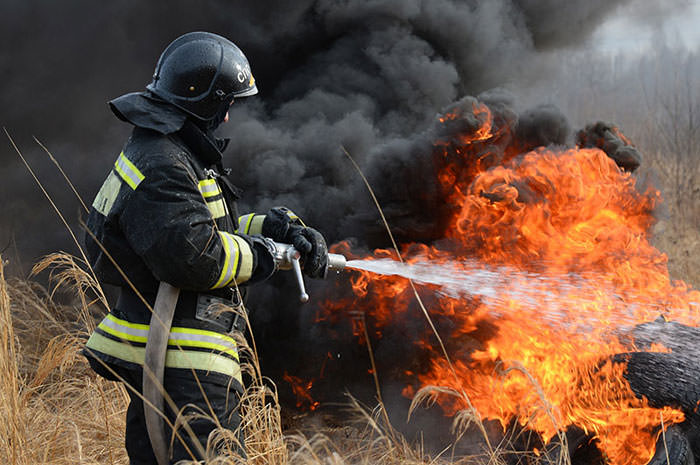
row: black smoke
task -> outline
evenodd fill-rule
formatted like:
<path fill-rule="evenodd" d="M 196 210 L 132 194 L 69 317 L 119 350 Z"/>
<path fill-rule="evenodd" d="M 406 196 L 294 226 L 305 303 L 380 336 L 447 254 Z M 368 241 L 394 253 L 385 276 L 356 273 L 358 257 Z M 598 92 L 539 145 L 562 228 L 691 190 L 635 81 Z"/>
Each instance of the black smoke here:
<path fill-rule="evenodd" d="M 235 102 L 222 134 L 232 138 L 226 163 L 234 170 L 233 181 L 244 190 L 241 210 L 261 210 L 285 204 L 324 233 L 330 243 L 353 237 L 359 247 L 388 246 L 388 240 L 367 191 L 342 151 L 347 150 L 367 174 L 399 238 L 429 242 L 441 236 L 441 193 L 434 182 L 433 141 L 444 136 L 434 122 L 437 114 L 471 103 L 473 94 L 489 104 L 523 144 L 523 148 L 570 142 L 571 132 L 565 116 L 551 105 L 520 110 L 509 93 L 493 88 L 538 81 L 556 72 L 558 53 L 581 46 L 606 16 L 630 1 L 482 0 L 391 0 L 207 1 L 163 0 L 135 2 L 4 0 L 0 6 L 0 122 L 13 136 L 74 228 L 84 213 L 32 136 L 41 140 L 54 154 L 89 204 L 131 129 L 112 116 L 105 102 L 124 93 L 145 88 L 161 50 L 176 36 L 195 29 L 216 32 L 236 42 L 248 56 L 260 91 L 259 96 Z M 307 376 L 328 354 L 367 362 L 345 328 L 338 328 L 335 340 L 312 325 L 314 306 L 299 307 L 290 277 L 277 277 L 272 286 L 262 286 L 251 303 L 265 367 L 278 381 L 283 370 Z M 45 253 L 59 249 L 77 251 L 7 141 L 1 144 L 0 219 L 0 251 L 8 244 L 26 266 Z M 312 299 L 324 290 L 324 283 L 310 283 Z M 376 349 L 390 359 L 394 348 L 390 342 Z M 654 3 L 637 0 L 632 5 Z"/>
<path fill-rule="evenodd" d="M 19 143 L 67 217 L 75 224 L 79 206 L 31 137 L 36 135 L 57 157 L 89 203 L 130 130 L 107 110 L 106 101 L 126 92 L 142 89 L 149 80 L 157 57 L 167 43 L 182 32 L 201 29 L 219 33 L 238 43 L 249 57 L 262 94 L 235 104 L 232 120 L 222 132 L 234 139 L 227 162 L 236 170 L 236 182 L 247 191 L 244 200 L 248 207 L 264 209 L 274 204 L 287 204 L 324 231 L 331 241 L 351 236 L 362 239 L 363 221 L 376 221 L 366 207 L 368 202 L 357 193 L 357 178 L 339 149 L 343 145 L 369 173 L 389 170 L 393 182 L 383 184 L 389 192 L 381 201 L 391 203 L 396 196 L 414 195 L 411 185 L 401 190 L 397 172 L 405 171 L 409 179 L 424 163 L 415 143 L 430 127 L 438 111 L 465 95 L 475 95 L 498 86 L 535 81 L 556 70 L 557 60 L 552 51 L 580 46 L 610 12 L 629 1 L 566 2 L 522 0 L 471 1 L 434 0 L 310 1 L 286 2 L 265 0 L 257 2 L 210 0 L 194 6 L 187 1 L 113 2 L 104 5 L 84 0 L 61 2 L 6 0 L 0 6 L 0 78 L 0 121 Z M 7 141 L 1 150 L 3 179 L 0 189 L 0 250 L 13 243 L 27 262 L 56 248 L 71 248 L 66 235 Z M 641 18 L 651 6 L 639 0 L 630 4 Z"/>

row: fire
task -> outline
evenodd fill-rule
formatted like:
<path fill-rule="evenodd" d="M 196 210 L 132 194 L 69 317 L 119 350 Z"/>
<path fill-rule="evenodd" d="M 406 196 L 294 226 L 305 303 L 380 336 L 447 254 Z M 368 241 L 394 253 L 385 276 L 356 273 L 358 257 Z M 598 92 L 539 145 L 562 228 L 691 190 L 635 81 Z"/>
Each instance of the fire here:
<path fill-rule="evenodd" d="M 647 400 L 637 398 L 624 377 L 625 364 L 612 362 L 613 355 L 637 350 L 629 334 L 636 325 L 654 320 L 659 316 L 695 327 L 699 315 L 694 303 L 700 294 L 669 278 L 666 256 L 651 245 L 647 234 L 653 222 L 651 213 L 660 200 L 658 191 L 638 192 L 634 180 L 599 149 L 540 149 L 518 154 L 517 144 L 484 104 L 474 103 L 471 116 L 454 111 L 438 118 L 441 125 L 458 124 L 458 119 L 468 117 L 479 124 L 468 131 L 435 142 L 434 162 L 441 168 L 437 180 L 452 211 L 442 239 L 432 244 L 403 244 L 401 253 L 407 262 L 451 263 L 454 267 L 472 259 L 509 277 L 494 299 L 464 295 L 456 298 L 437 293 L 427 294 L 426 306 L 434 320 L 451 322 L 443 334 L 452 363 L 450 367 L 428 329 L 420 340 L 411 341 L 430 353 L 430 363 L 418 372 L 406 371 L 414 381 L 403 390 L 410 397 L 418 388 L 431 385 L 451 387 L 466 393 L 481 417 L 499 420 L 504 427 L 514 419 L 539 432 L 546 441 L 571 424 L 597 436 L 604 454 L 616 465 L 643 464 L 653 455 L 659 425 L 684 421 L 679 410 L 650 408 Z M 378 330 L 415 315 L 415 298 L 408 282 L 403 278 L 358 272 L 352 277 L 353 299 L 325 304 L 320 319 L 338 318 L 344 309 L 363 310 Z M 457 398 L 441 397 L 440 402 L 447 415 L 467 407 Z M 376 250 L 373 258 L 397 258 L 391 250 Z M 336 251 L 351 254 L 348 243 L 336 245 Z M 666 351 L 660 345 L 646 351 Z"/>
<path fill-rule="evenodd" d="M 311 380 L 305 380 L 297 376 L 290 375 L 286 370 L 283 375 L 283 380 L 288 383 L 297 400 L 296 403 L 296 407 L 302 410 L 315 411 L 321 404 L 320 402 L 314 399 L 311 392 L 316 382 L 323 379 L 327 363 L 333 359 L 332 353 L 328 352 L 322 362 L 318 376 L 310 379 Z"/>
<path fill-rule="evenodd" d="M 492 130 L 493 126 L 493 115 L 486 105 L 482 103 L 474 102 L 471 107 L 472 112 L 470 116 L 474 116 L 479 122 L 477 129 L 472 134 L 462 133 L 458 135 L 463 144 L 469 144 L 476 141 L 481 141 L 489 139 L 493 136 Z M 463 109 L 456 109 L 437 118 L 441 124 L 450 121 L 460 121 L 464 116 Z"/>
<path fill-rule="evenodd" d="M 309 381 L 305 381 L 298 377 L 289 374 L 285 371 L 283 378 L 291 387 L 294 394 L 297 398 L 296 408 L 306 409 L 313 411 L 319 407 L 320 403 L 313 399 L 310 392 L 313 386 L 314 380 Z"/>

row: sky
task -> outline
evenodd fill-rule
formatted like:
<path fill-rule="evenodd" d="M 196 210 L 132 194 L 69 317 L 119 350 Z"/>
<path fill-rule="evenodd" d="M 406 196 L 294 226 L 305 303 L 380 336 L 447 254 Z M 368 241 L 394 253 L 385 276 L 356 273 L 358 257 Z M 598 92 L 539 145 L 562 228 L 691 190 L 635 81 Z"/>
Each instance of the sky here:
<path fill-rule="evenodd" d="M 637 2 L 621 8 L 602 25 L 597 30 L 590 39 L 593 46 L 605 52 L 612 53 L 622 52 L 627 53 L 642 53 L 654 45 L 660 37 L 664 37 L 670 45 L 681 45 L 692 51 L 697 51 L 700 41 L 700 0 L 684 0 L 681 7 L 675 6 L 677 13 L 672 15 L 659 24 L 638 21 L 639 15 L 643 14 Z M 657 1 L 659 10 L 666 7 L 663 1 Z M 645 7 L 645 14 L 649 13 L 649 7 Z"/>

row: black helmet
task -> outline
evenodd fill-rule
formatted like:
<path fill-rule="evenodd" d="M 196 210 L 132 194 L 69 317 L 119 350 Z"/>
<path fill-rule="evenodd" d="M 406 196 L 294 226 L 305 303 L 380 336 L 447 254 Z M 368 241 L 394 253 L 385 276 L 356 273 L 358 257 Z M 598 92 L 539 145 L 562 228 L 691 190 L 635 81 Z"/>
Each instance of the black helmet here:
<path fill-rule="evenodd" d="M 216 34 L 205 32 L 191 32 L 178 37 L 166 48 L 159 58 L 152 81 L 147 87 L 152 93 L 202 121 L 210 121 L 225 114 L 234 97 L 243 97 L 253 95 L 258 92 L 248 61 L 240 49 L 230 41 Z"/>

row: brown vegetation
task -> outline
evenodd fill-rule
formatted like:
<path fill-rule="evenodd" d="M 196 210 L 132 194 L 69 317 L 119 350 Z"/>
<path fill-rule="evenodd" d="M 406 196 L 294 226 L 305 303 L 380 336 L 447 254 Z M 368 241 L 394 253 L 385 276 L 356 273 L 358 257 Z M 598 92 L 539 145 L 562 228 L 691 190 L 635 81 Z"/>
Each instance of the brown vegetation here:
<path fill-rule="evenodd" d="M 95 313 L 103 312 L 102 293 L 89 274 L 80 268 L 74 258 L 64 254 L 54 254 L 38 264 L 35 272 L 51 266 L 54 285 L 69 286 L 77 297 L 75 305 L 64 306 L 53 303 L 52 294 L 32 281 L 6 279 L 0 259 L 0 369 L 3 375 L 0 385 L 0 413 L 4 420 L 0 425 L 0 461 L 18 465 L 51 464 L 127 464 L 128 460 L 124 448 L 124 422 L 128 396 L 123 386 L 96 376 L 79 352 L 95 322 Z M 246 366 L 252 380 L 242 400 L 244 430 L 249 464 L 364 464 L 385 463 L 420 464 L 437 462 L 425 455 L 420 446 L 408 443 L 384 421 L 386 415 L 380 407 L 370 412 L 351 399 L 348 418 L 348 429 L 340 436 L 333 428 L 320 428 L 310 434 L 282 431 L 279 402 L 273 384 L 262 377 L 254 346 L 245 348 L 249 362 Z M 233 436 L 227 431 L 218 431 L 211 436 L 209 446 L 224 443 Z M 210 464 L 244 463 L 238 456 L 233 455 L 209 459 Z M 478 418 L 463 412 L 455 421 L 461 431 Z M 431 393 L 427 390 L 415 401 L 429 400 Z"/>

